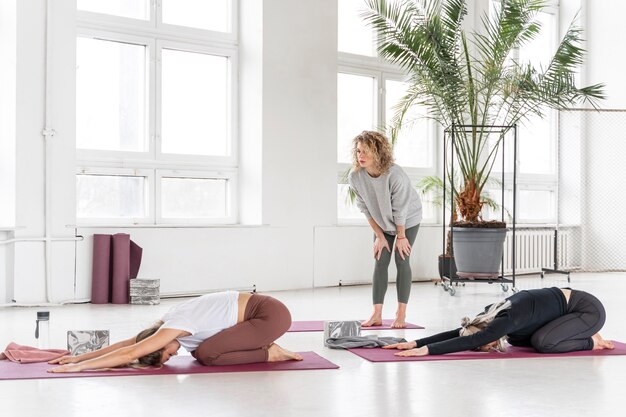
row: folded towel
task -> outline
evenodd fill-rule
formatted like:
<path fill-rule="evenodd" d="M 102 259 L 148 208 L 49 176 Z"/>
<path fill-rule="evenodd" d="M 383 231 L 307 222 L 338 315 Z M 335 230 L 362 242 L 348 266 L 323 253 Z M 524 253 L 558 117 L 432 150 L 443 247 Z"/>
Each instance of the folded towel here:
<path fill-rule="evenodd" d="M 25 363 L 46 362 L 71 353 L 67 350 L 59 349 L 39 349 L 34 347 L 18 345 L 18 344 L 11 342 L 0 355 L 0 360 L 8 359 L 9 361 L 17 363 Z"/>
<path fill-rule="evenodd" d="M 348 349 L 360 347 L 365 348 L 370 348 L 381 347 L 396 343 L 406 342 L 406 340 L 402 338 L 390 337 L 379 337 L 375 335 L 369 335 L 367 336 L 354 336 L 350 337 L 328 338 L 325 342 L 325 346 L 335 349 Z"/>

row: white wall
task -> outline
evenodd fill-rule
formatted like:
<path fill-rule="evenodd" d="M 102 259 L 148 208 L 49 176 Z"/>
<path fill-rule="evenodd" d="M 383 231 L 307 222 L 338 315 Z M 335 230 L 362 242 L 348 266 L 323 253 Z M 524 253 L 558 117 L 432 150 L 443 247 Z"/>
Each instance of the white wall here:
<path fill-rule="evenodd" d="M 599 267 L 613 269 L 626 269 L 626 253 L 623 249 L 626 226 L 621 219 L 621 212 L 626 203 L 626 196 L 618 190 L 626 181 L 626 172 L 623 168 L 624 158 L 626 154 L 626 137 L 624 126 L 626 122 L 626 113 L 619 117 L 610 117 L 615 123 L 602 123 L 594 122 L 585 127 L 587 133 L 584 149 L 586 184 L 583 214 L 585 253 L 585 266 L 592 269 Z M 623 46 L 626 42 L 626 33 L 620 29 L 624 23 L 623 18 L 626 13 L 626 4 L 622 2 L 603 2 L 586 0 L 584 10 L 588 56 L 585 77 L 587 85 L 601 82 L 606 84 L 608 98 L 600 107 L 610 109 L 626 109 L 626 79 L 624 75 L 626 56 L 623 52 Z M 607 257 L 607 253 L 615 255 Z"/>
<path fill-rule="evenodd" d="M 13 227 L 15 223 L 15 205 L 6 202 L 13 202 L 15 198 L 15 150 L 16 92 L 15 88 L 16 72 L 16 37 L 17 33 L 16 22 L 16 0 L 0 0 L 0 54 L 3 63 L 0 68 L 0 193 L 6 203 L 0 205 L 0 227 Z"/>
<path fill-rule="evenodd" d="M 16 301 L 21 302 L 45 301 L 47 285 L 51 301 L 89 298 L 91 289 L 92 234 L 127 232 L 145 250 L 139 277 L 161 279 L 162 293 L 199 292 L 214 289 L 256 286 L 262 291 L 338 284 L 339 280 L 364 282 L 370 280 L 373 266 L 370 229 L 366 226 L 336 226 L 336 125 L 337 15 L 336 0 L 303 1 L 279 0 L 242 0 L 240 32 L 240 142 L 242 226 L 191 228 L 109 228 L 77 227 L 76 233 L 86 238 L 80 242 L 55 242 L 50 244 L 49 280 L 46 284 L 45 245 L 41 242 L 14 243 L 15 255 L 6 256 L 16 269 L 13 275 L 5 277 L 8 282 L 14 279 Z M 44 125 L 45 93 L 45 9 L 39 0 L 20 0 L 18 9 L 17 152 L 17 225 L 23 227 L 17 237 L 43 237 L 67 238 L 73 236 L 74 212 L 74 34 L 73 0 L 55 0 L 52 4 L 53 38 L 49 39 L 53 57 L 51 68 L 52 126 L 57 132 L 47 160 L 52 169 L 47 178 L 52 200 L 48 202 L 48 228 L 46 224 L 44 144 L 41 132 Z M 416 243 L 412 262 L 414 279 L 436 278 L 436 255 L 441 251 L 441 229 L 422 227 Z"/>

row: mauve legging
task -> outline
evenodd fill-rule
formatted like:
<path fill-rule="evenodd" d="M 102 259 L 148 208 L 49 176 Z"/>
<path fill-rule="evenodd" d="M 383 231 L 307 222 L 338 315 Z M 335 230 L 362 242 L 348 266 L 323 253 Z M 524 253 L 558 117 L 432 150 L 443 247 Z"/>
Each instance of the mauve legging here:
<path fill-rule="evenodd" d="M 248 300 L 244 315 L 244 321 L 222 331 L 204 340 L 192 354 L 202 365 L 227 365 L 266 362 L 268 358 L 268 346 L 287 331 L 291 324 L 291 314 L 285 305 L 272 297 L 254 294 Z"/>
<path fill-rule="evenodd" d="M 605 323 L 606 315 L 603 305 L 596 297 L 583 291 L 572 290 L 569 301 L 567 305 L 566 314 L 548 323 L 534 333 L 531 338 L 531 344 L 538 351 L 542 353 L 563 353 L 575 351 L 592 350 L 593 346 L 592 336 L 598 332 Z"/>

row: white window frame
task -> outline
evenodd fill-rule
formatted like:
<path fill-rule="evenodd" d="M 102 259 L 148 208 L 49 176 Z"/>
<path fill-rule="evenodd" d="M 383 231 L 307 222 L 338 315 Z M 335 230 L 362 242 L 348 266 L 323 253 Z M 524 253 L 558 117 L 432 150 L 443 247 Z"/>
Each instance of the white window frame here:
<path fill-rule="evenodd" d="M 157 191 L 154 195 L 154 204 L 156 208 L 156 222 L 159 224 L 181 224 L 185 225 L 192 224 L 233 224 L 237 219 L 236 214 L 238 205 L 237 195 L 236 191 L 238 187 L 237 174 L 236 170 L 223 170 L 211 172 L 204 171 L 174 170 L 156 169 L 156 187 Z M 161 181 L 163 177 L 170 178 L 216 179 L 220 179 L 227 180 L 227 189 L 226 200 L 228 217 L 217 219 L 189 218 L 163 218 L 162 213 L 161 201 L 159 199 L 161 196 Z"/>
<path fill-rule="evenodd" d="M 177 161 L 200 163 L 214 166 L 231 167 L 236 164 L 238 151 L 236 138 L 238 137 L 237 130 L 237 118 L 236 116 L 238 91 L 236 84 L 238 63 L 236 51 L 229 49 L 187 44 L 183 44 L 178 42 L 163 40 L 157 40 L 156 45 L 156 62 L 161 63 L 162 49 L 167 49 L 172 50 L 224 57 L 229 60 L 229 79 L 228 81 L 231 86 L 231 93 L 229 99 L 230 115 L 228 136 L 230 140 L 228 147 L 229 155 L 225 156 L 192 155 L 176 154 L 171 154 L 163 153 L 161 149 L 161 112 L 162 88 L 156 88 L 155 104 L 159 104 L 156 110 L 155 136 L 157 144 L 155 156 L 157 160 L 168 161 L 176 160 Z M 157 65 L 155 82 L 157 86 L 161 86 L 162 76 L 161 66 Z"/>
<path fill-rule="evenodd" d="M 138 177 L 145 177 L 147 180 L 145 186 L 145 192 L 147 215 L 146 217 L 132 218 L 77 218 L 78 225 L 88 224 L 98 226 L 121 225 L 147 225 L 153 223 L 155 209 L 154 204 L 154 200 L 151 196 L 150 190 L 154 189 L 155 179 L 154 174 L 154 170 L 146 169 L 124 168 L 94 167 L 78 167 L 76 171 L 77 175 L 125 176 Z"/>
<path fill-rule="evenodd" d="M 149 188 L 147 192 L 149 217 L 140 219 L 76 218 L 80 226 L 161 225 L 204 226 L 214 224 L 234 224 L 238 222 L 238 111 L 238 0 L 230 0 L 231 8 L 230 32 L 219 32 L 162 23 L 162 0 L 151 0 L 149 20 L 137 19 L 77 10 L 77 37 L 85 37 L 146 46 L 147 96 L 148 149 L 144 152 L 108 151 L 77 149 L 77 173 L 109 175 L 146 175 Z M 228 156 L 179 155 L 162 153 L 160 147 L 160 129 L 161 73 L 160 62 L 162 48 L 221 56 L 229 59 L 230 69 L 230 139 Z M 229 216 L 222 219 L 162 219 L 158 202 L 160 198 L 160 177 L 171 176 L 202 178 L 223 178 L 228 180 L 227 200 L 229 207 Z"/>
<path fill-rule="evenodd" d="M 343 74 L 372 77 L 375 81 L 375 88 L 377 92 L 374 111 L 375 125 L 371 128 L 376 129 L 382 127 L 386 124 L 386 93 L 385 84 L 386 80 L 399 81 L 406 81 L 407 77 L 400 69 L 375 57 L 362 56 L 340 52 L 337 74 Z M 438 139 L 438 129 L 435 122 L 431 120 L 429 124 L 429 130 L 432 134 L 430 146 L 432 154 L 432 164 L 429 168 L 402 167 L 414 185 L 425 176 L 437 175 L 439 162 Z M 363 225 L 368 224 L 364 215 L 362 219 L 341 218 L 337 216 L 338 225 Z M 337 184 L 341 184 L 345 172 L 352 167 L 352 163 L 345 163 L 337 162 L 338 170 Z M 436 216 L 435 218 L 423 218 L 424 223 L 436 223 L 441 220 Z"/>
<path fill-rule="evenodd" d="M 155 50 L 155 42 L 148 38 L 143 37 L 100 30 L 79 28 L 77 31 L 77 37 L 89 38 L 99 40 L 137 45 L 146 47 L 146 58 L 147 82 L 146 89 L 147 97 L 144 98 L 148 104 L 148 113 L 146 131 L 148 135 L 148 149 L 143 152 L 102 150 L 82 149 L 77 147 L 76 151 L 77 160 L 105 160 L 114 161 L 119 159 L 132 160 L 147 160 L 152 159 L 155 152 L 154 134 L 155 116 L 155 101 L 149 98 L 155 96 L 155 62 L 154 58 Z"/>

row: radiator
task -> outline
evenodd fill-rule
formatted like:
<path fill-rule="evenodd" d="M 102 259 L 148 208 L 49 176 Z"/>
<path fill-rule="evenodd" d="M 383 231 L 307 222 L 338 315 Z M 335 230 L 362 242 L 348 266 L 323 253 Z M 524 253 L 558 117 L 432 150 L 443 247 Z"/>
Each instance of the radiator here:
<path fill-rule="evenodd" d="M 525 228 L 516 230 L 515 267 L 516 274 L 533 273 L 540 272 L 542 268 L 554 268 L 554 228 Z M 569 270 L 578 268 L 574 246 L 576 229 L 571 228 L 566 228 L 558 230 L 557 255 L 558 269 Z M 512 273 L 513 253 L 513 240 L 512 231 L 508 231 L 504 246 L 504 266 L 505 274 Z"/>

